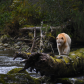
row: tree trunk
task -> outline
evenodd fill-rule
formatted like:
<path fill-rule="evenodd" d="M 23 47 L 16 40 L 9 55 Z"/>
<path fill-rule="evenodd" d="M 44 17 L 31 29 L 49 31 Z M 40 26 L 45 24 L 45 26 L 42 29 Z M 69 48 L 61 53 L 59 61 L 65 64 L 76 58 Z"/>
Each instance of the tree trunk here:
<path fill-rule="evenodd" d="M 68 77 L 72 76 L 77 75 L 80 73 L 83 73 L 84 65 L 84 48 L 81 48 L 81 49 L 71 52 L 70 52 L 69 56 L 60 56 L 58 55 L 53 57 L 47 54 L 43 53 L 33 53 L 29 54 L 31 53 L 27 53 L 21 52 L 21 53 L 19 52 L 15 53 L 14 58 L 15 59 L 18 57 L 20 57 L 26 60 L 22 61 L 24 64 L 25 62 L 25 65 L 23 69 L 18 72 L 20 72 L 29 68 L 30 66 L 31 70 L 30 68 L 31 72 L 33 69 L 36 69 L 36 72 L 40 72 L 41 74 L 42 75 L 54 77 Z"/>

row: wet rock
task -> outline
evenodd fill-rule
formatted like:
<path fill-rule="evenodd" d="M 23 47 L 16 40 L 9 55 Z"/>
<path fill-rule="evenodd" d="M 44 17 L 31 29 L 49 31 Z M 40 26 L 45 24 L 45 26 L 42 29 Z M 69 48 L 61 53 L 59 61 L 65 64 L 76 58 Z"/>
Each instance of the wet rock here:
<path fill-rule="evenodd" d="M 21 47 L 19 46 L 15 46 L 16 49 L 19 49 Z"/>
<path fill-rule="evenodd" d="M 10 44 L 6 43 L 2 45 L 5 47 L 8 47 L 9 45 Z"/>
<path fill-rule="evenodd" d="M 11 45 L 10 50 L 15 50 L 14 46 L 12 46 Z"/>
<path fill-rule="evenodd" d="M 6 74 L 12 74 L 17 73 L 23 68 L 15 68 L 11 70 Z M 28 74 L 28 72 L 26 71 L 22 71 L 24 72 L 19 72 L 21 73 Z"/>
<path fill-rule="evenodd" d="M 15 43 L 14 46 L 21 46 L 22 44 L 22 42 L 18 41 L 20 42 Z"/>
<path fill-rule="evenodd" d="M 22 42 L 20 41 L 15 44 L 19 46 L 22 45 Z"/>
<path fill-rule="evenodd" d="M 3 35 L 2 37 L 1 35 L 0 42 L 4 42 L 3 43 L 8 39 L 8 36 L 7 35 Z"/>
<path fill-rule="evenodd" d="M 5 48 L 2 46 L 0 46 L 0 50 L 3 50 Z"/>
<path fill-rule="evenodd" d="M 0 43 L 0 46 L 3 46 L 3 43 Z"/>
<path fill-rule="evenodd" d="M 27 45 L 23 45 L 21 50 L 24 51 L 29 51 L 30 47 Z"/>
<path fill-rule="evenodd" d="M 18 46 L 15 42 L 14 46 Z"/>
<path fill-rule="evenodd" d="M 0 80 L 0 83 L 3 83 L 4 80 L 4 84 L 12 84 L 10 83 L 15 84 L 41 84 L 41 81 L 38 79 L 31 77 L 27 71 L 23 71 L 19 73 L 18 72 L 23 68 L 15 68 L 11 70 L 5 75 L 3 76 L 0 75 L 0 77 L 3 81 Z"/>
<path fill-rule="evenodd" d="M 14 44 L 14 48 L 17 49 L 21 48 L 20 47 L 20 44 L 22 43 L 18 42 Z"/>

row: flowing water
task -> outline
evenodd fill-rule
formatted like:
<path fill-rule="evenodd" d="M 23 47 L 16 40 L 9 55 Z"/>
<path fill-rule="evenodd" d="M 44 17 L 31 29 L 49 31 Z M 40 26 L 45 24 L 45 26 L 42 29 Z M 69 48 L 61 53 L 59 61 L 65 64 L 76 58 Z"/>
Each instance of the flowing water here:
<path fill-rule="evenodd" d="M 7 74 L 7 72 L 15 68 L 20 68 L 24 67 L 24 64 L 20 63 L 22 60 L 22 58 L 15 58 L 17 59 L 13 60 L 13 54 L 16 52 L 12 50 L 0 50 L 0 74 Z M 31 71 L 27 70 L 30 75 L 34 77 L 39 77 L 40 75 L 41 74 L 36 74 L 36 72 L 35 71 L 29 72 Z"/>

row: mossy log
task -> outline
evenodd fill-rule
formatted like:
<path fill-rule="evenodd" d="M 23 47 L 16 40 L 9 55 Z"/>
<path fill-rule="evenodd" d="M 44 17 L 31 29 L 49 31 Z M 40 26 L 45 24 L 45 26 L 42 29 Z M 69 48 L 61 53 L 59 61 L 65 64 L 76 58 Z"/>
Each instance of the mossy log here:
<path fill-rule="evenodd" d="M 36 72 L 40 72 L 41 74 L 42 75 L 56 77 L 68 77 L 77 75 L 81 73 L 83 73 L 84 69 L 84 48 L 82 48 L 75 51 L 71 52 L 70 52 L 69 56 L 61 56 L 57 55 L 53 57 L 48 54 L 44 53 L 33 53 L 29 54 L 31 53 L 20 52 L 16 52 L 14 55 L 14 59 L 18 58 L 16 57 L 20 57 L 26 60 L 22 61 L 24 64 L 25 62 L 25 65 L 23 69 L 18 72 L 20 72 L 25 70 L 29 68 L 29 66 L 31 71 L 34 69 L 36 69 Z"/>

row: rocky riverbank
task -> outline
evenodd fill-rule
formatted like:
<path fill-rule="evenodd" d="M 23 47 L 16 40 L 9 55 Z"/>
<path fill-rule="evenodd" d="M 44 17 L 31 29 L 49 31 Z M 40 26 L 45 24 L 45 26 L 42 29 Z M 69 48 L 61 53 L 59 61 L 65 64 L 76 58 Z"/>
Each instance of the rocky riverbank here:
<path fill-rule="evenodd" d="M 43 42 L 40 48 L 40 38 L 38 35 L 36 38 L 34 43 L 34 39 L 32 32 L 31 34 L 30 32 L 28 36 L 24 36 L 18 37 L 20 36 L 16 37 L 13 38 L 6 35 L 2 35 L 0 38 L 0 50 L 7 50 L 7 49 L 11 50 L 15 50 L 18 51 L 16 50 L 20 51 L 31 52 L 48 52 L 52 53 L 53 52 L 54 53 L 52 46 L 52 43 L 48 43 L 50 42 L 48 40 L 44 40 L 43 39 L 44 43 Z M 34 44 L 34 45 L 32 48 L 33 42 Z M 41 51 L 40 49 L 41 47 Z"/>
<path fill-rule="evenodd" d="M 0 50 L 7 50 L 5 49 L 14 50 L 21 50 L 25 51 L 29 49 L 30 49 L 30 48 L 32 44 L 32 40 L 28 40 L 28 39 L 22 37 L 22 38 L 17 37 L 19 38 L 13 38 L 6 36 L 8 35 L 4 35 L 0 37 Z M 30 42 L 25 42 L 28 41 Z M 30 47 L 29 45 L 30 43 Z"/>

